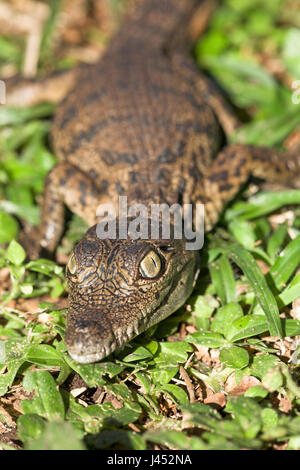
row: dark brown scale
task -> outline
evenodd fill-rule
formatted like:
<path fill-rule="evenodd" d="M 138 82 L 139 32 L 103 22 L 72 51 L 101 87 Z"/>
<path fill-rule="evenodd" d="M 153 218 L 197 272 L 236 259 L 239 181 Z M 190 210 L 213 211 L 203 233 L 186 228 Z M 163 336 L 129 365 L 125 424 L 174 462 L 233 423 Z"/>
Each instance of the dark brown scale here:
<path fill-rule="evenodd" d="M 137 7 L 113 40 L 105 55 L 97 65 L 80 67 L 72 76 L 68 71 L 63 87 L 57 88 L 57 76 L 45 86 L 47 99 L 58 102 L 68 92 L 57 111 L 52 130 L 53 146 L 60 162 L 48 175 L 45 190 L 42 217 L 37 244 L 31 246 L 54 250 L 61 236 L 64 224 L 64 204 L 92 225 L 96 223 L 96 210 L 99 204 L 114 204 L 117 208 L 118 196 L 123 194 L 128 197 L 128 203 L 143 203 L 148 206 L 152 203 L 205 203 L 206 230 L 211 229 L 226 205 L 251 175 L 299 187 L 300 161 L 298 154 L 280 154 L 276 150 L 231 144 L 220 150 L 223 132 L 228 135 L 236 129 L 238 122 L 218 89 L 198 70 L 189 56 L 177 48 L 179 32 L 183 32 L 182 39 L 188 36 L 190 22 L 194 14 L 202 16 L 202 2 L 195 0 L 137 0 Z M 198 274 L 197 253 L 186 250 L 184 240 L 175 240 L 171 234 L 169 240 L 135 240 L 127 239 L 101 240 L 97 235 L 96 226 L 92 226 L 75 249 L 68 264 L 67 277 L 70 289 L 70 305 L 67 322 L 66 343 L 71 356 L 79 362 L 91 362 L 103 358 L 141 332 L 169 315 L 183 304 L 190 294 Z M 157 275 L 151 279 L 143 277 L 141 266 L 152 266 L 153 255 L 156 260 Z M 41 94 L 41 85 L 37 82 L 35 86 L 37 102 Z M 9 99 L 15 105 L 19 95 L 17 91 Z"/>

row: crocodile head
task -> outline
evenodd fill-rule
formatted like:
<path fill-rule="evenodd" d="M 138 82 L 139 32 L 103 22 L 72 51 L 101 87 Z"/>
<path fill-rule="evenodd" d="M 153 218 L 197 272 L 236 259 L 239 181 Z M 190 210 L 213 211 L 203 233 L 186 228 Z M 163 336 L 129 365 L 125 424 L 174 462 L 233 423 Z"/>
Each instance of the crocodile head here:
<path fill-rule="evenodd" d="M 69 354 L 76 362 L 89 363 L 100 360 L 119 348 L 151 326 L 161 321 L 182 306 L 192 292 L 198 273 L 198 255 L 196 251 L 185 250 L 185 240 L 169 239 L 100 239 L 97 235 L 96 226 L 92 226 L 87 232 L 80 242 L 76 245 L 67 265 L 66 272 L 69 291 L 69 308 L 67 318 L 66 343 Z"/>

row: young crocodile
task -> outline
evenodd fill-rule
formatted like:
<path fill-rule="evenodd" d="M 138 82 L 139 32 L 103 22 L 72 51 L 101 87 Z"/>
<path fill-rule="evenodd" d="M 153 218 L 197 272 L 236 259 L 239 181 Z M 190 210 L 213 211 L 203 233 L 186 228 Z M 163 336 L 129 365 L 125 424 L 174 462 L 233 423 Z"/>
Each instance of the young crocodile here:
<path fill-rule="evenodd" d="M 184 240 L 166 240 L 98 239 L 96 232 L 96 209 L 99 204 L 110 203 L 118 205 L 118 195 L 128 196 L 128 204 L 142 203 L 148 206 L 153 203 L 205 203 L 205 229 L 210 230 L 226 205 L 235 195 L 251 174 L 277 182 L 289 182 L 299 170 L 300 158 L 290 154 L 280 154 L 274 149 L 237 145 L 227 145 L 220 151 L 222 128 L 227 134 L 233 130 L 236 123 L 222 97 L 199 71 L 190 57 L 175 46 L 174 38 L 179 31 L 187 30 L 194 13 L 201 13 L 201 4 L 195 0 L 138 0 L 136 9 L 123 26 L 98 64 L 79 68 L 75 80 L 68 75 L 63 88 L 54 87 L 54 100 L 59 99 L 70 89 L 58 108 L 52 130 L 52 142 L 60 163 L 47 175 L 39 236 L 40 245 L 49 250 L 55 249 L 63 230 L 64 203 L 75 213 L 84 218 L 91 227 L 81 241 L 76 245 L 68 263 L 66 271 L 70 295 L 65 341 L 70 354 L 77 362 L 86 363 L 100 360 L 149 327 L 171 314 L 185 302 L 191 293 L 198 273 L 197 252 L 185 250 Z M 48 98 L 53 96 L 46 87 Z"/>

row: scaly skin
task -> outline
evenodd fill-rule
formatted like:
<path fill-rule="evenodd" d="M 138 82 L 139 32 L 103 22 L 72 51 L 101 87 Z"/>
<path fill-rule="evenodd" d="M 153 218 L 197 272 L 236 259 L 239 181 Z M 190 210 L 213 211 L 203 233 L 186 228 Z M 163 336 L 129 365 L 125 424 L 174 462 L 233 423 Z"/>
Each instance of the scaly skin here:
<path fill-rule="evenodd" d="M 70 293 L 70 305 L 67 320 L 66 342 L 69 353 L 76 361 L 84 363 L 100 360 L 149 327 L 172 313 L 185 302 L 191 292 L 198 273 L 196 252 L 185 250 L 184 241 L 170 240 L 100 240 L 96 234 L 96 209 L 99 204 L 110 203 L 117 205 L 119 195 L 127 195 L 129 204 L 142 203 L 148 206 L 153 203 L 205 203 L 206 230 L 211 229 L 226 205 L 235 195 L 251 174 L 271 180 L 291 184 L 299 172 L 300 160 L 298 155 L 280 154 L 271 149 L 229 144 L 219 153 L 222 133 L 221 126 L 228 135 L 238 124 L 220 94 L 197 69 L 189 57 L 168 46 L 173 33 L 187 24 L 199 3 L 195 0 L 140 0 L 134 13 L 123 26 L 99 64 L 79 69 L 74 80 L 67 79 L 70 90 L 58 109 L 52 131 L 53 146 L 60 162 L 48 175 L 45 189 L 42 220 L 37 237 L 39 245 L 49 250 L 54 250 L 62 233 L 64 218 L 64 203 L 92 226 L 74 250 L 66 270 Z M 141 273 L 141 265 L 150 252 L 162 264 L 155 276 L 150 278 Z"/>
<path fill-rule="evenodd" d="M 96 234 L 96 227 L 92 226 L 83 239 L 76 245 L 67 269 L 67 276 L 69 288 L 69 307 L 65 339 L 70 356 L 80 363 L 91 363 L 103 358 L 146 329 L 165 318 L 180 307 L 191 294 L 199 271 L 197 252 L 185 250 L 185 240 L 142 240 L 99 239 Z M 161 268 L 156 276 L 151 279 L 144 278 L 139 270 L 140 262 L 154 250 L 161 260 Z M 71 270 L 74 265 L 76 268 L 72 276 Z"/>

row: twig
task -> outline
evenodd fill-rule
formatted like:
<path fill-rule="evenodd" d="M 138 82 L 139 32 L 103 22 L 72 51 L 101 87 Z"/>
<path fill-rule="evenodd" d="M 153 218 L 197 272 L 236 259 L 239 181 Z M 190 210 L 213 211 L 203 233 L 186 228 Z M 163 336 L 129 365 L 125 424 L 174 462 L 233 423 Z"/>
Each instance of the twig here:
<path fill-rule="evenodd" d="M 128 426 L 129 427 L 134 431 L 138 433 L 142 432 L 141 431 L 134 423 L 129 423 Z"/>
<path fill-rule="evenodd" d="M 184 368 L 182 367 L 184 366 L 180 366 L 180 374 L 184 381 L 186 385 L 191 403 L 195 402 L 195 398 L 194 389 L 190 378 L 188 374 Z"/>
<path fill-rule="evenodd" d="M 36 75 L 37 67 L 40 51 L 40 47 L 43 31 L 43 26 L 49 15 L 49 8 L 46 4 L 39 2 L 33 2 L 30 5 L 30 11 L 23 13 L 18 11 L 10 5 L 0 3 L 0 27 L 3 32 L 13 32 L 27 35 L 26 47 L 23 68 L 23 75 L 26 77 L 32 77 Z"/>

